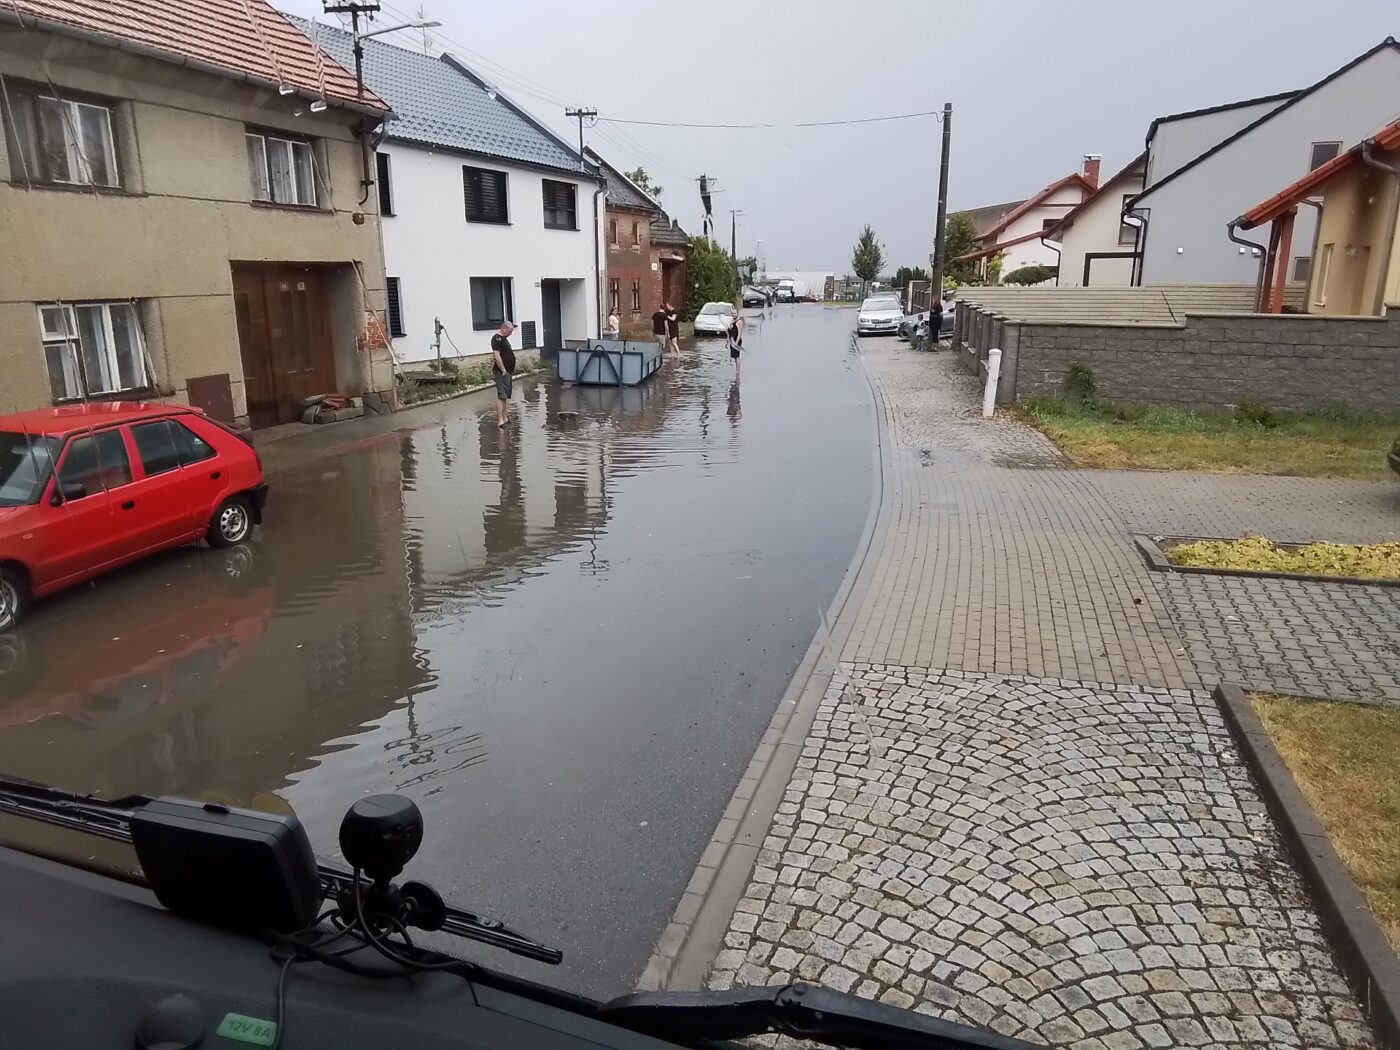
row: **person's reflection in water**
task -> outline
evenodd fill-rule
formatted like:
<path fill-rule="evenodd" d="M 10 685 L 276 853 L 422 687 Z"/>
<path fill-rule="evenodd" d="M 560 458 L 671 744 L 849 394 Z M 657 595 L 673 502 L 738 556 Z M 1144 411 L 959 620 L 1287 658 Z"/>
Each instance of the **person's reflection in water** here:
<path fill-rule="evenodd" d="M 727 413 L 732 425 L 742 418 L 742 412 L 740 382 L 737 373 L 729 388 L 727 403 Z"/>
<path fill-rule="evenodd" d="M 483 524 L 484 544 L 488 557 L 508 553 L 524 546 L 526 539 L 526 525 L 523 500 L 523 485 L 519 471 L 518 450 L 506 431 L 492 427 L 483 431 L 483 445 L 493 445 L 492 455 L 483 458 L 496 460 L 500 491 L 499 501 L 495 506 L 488 505 L 483 510 Z"/>

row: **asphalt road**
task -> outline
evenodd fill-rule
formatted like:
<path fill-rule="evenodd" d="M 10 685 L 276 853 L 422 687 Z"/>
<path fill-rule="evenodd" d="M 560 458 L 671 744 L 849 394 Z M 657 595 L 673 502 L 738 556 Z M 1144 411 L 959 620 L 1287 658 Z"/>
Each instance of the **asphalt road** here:
<path fill-rule="evenodd" d="M 484 396 L 327 429 L 267 446 L 273 488 L 266 525 L 246 551 L 177 551 L 36 607 L 0 680 L 0 771 L 108 795 L 173 793 L 296 810 L 321 854 L 335 856 L 339 815 L 362 794 L 393 790 L 417 799 L 427 819 L 427 841 L 410 870 L 458 903 L 491 912 L 566 953 L 557 970 L 466 946 L 469 957 L 599 997 L 628 991 L 659 936 L 851 557 L 870 503 L 873 428 L 869 390 L 850 349 L 851 311 L 798 305 L 754 312 L 740 374 L 719 342 L 701 342 L 641 388 L 606 390 L 523 383 L 511 428 L 497 432 Z"/>

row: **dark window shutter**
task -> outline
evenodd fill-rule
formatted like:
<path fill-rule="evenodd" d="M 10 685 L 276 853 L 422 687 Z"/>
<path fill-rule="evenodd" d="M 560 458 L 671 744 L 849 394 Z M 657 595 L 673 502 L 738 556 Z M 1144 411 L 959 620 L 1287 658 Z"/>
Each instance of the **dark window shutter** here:
<path fill-rule="evenodd" d="M 508 221 L 506 191 L 506 173 L 464 166 L 463 171 L 467 221 L 504 223 Z"/>
<path fill-rule="evenodd" d="M 391 337 L 402 337 L 406 335 L 403 323 L 402 308 L 400 294 L 400 279 L 396 277 L 387 277 L 388 324 Z"/>
<path fill-rule="evenodd" d="M 377 181 L 380 212 L 381 216 L 390 216 L 394 214 L 390 176 L 390 159 L 388 155 L 377 151 L 376 156 Z"/>
<path fill-rule="evenodd" d="M 521 339 L 521 349 L 533 349 L 537 348 L 536 324 L 534 321 L 525 321 L 520 325 Z"/>

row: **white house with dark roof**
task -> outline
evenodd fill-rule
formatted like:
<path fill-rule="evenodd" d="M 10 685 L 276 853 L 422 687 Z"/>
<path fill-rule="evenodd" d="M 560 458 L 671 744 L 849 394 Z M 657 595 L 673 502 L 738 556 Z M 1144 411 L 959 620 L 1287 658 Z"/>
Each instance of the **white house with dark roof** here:
<path fill-rule="evenodd" d="M 365 83 L 394 110 L 377 153 L 376 183 L 387 273 L 391 335 L 398 360 L 409 364 L 433 359 L 437 320 L 442 324 L 441 355 L 446 358 L 489 353 L 489 337 L 505 318 L 517 323 L 516 348 L 558 349 L 564 340 L 596 338 L 600 329 L 599 277 L 603 180 L 595 165 L 452 55 L 430 56 L 377 40 L 366 40 L 363 66 Z M 335 60 L 353 65 L 352 36 L 342 29 L 302 19 L 293 20 Z"/>
<path fill-rule="evenodd" d="M 1145 189 L 1125 204 L 1143 222 L 1135 284 L 1221 283 L 1246 284 L 1256 281 L 1264 251 L 1229 240 L 1229 223 L 1279 188 L 1298 178 L 1395 117 L 1400 107 L 1400 44 L 1390 37 L 1304 90 L 1157 119 L 1149 130 Z M 1316 220 L 1310 211 L 1299 214 L 1293 237 L 1294 251 L 1288 265 L 1290 280 L 1307 281 Z"/>

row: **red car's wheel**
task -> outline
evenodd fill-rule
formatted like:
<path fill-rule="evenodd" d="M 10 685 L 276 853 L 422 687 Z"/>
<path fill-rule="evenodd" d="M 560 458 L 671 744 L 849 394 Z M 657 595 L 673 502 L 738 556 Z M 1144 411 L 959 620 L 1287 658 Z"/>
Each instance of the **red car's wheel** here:
<path fill-rule="evenodd" d="M 216 511 L 206 533 L 206 538 L 211 545 L 217 547 L 225 547 L 245 541 L 252 532 L 254 521 L 252 505 L 246 497 L 239 495 L 225 500 Z"/>
<path fill-rule="evenodd" d="M 0 566 L 0 632 L 11 630 L 18 625 L 27 604 L 27 583 L 20 573 L 13 569 Z"/>

